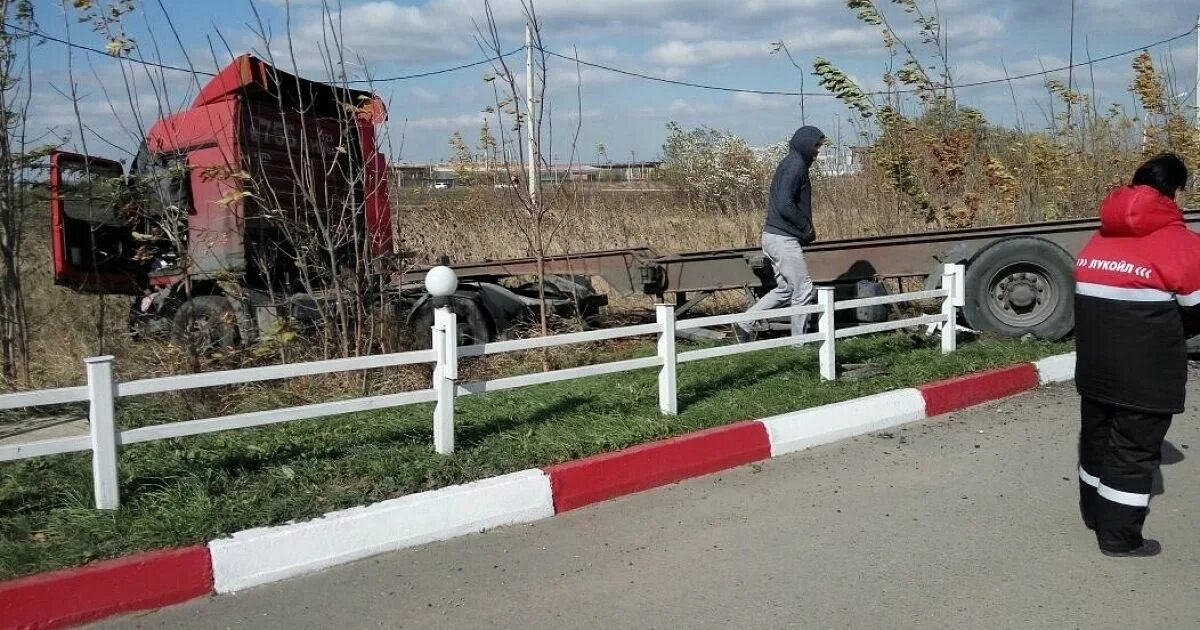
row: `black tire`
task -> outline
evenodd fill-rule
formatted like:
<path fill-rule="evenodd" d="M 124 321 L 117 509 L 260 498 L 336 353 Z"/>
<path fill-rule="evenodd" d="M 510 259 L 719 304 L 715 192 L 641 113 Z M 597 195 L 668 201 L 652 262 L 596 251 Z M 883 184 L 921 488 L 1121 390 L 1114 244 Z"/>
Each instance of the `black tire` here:
<path fill-rule="evenodd" d="M 1040 339 L 1056 341 L 1065 337 L 1074 329 L 1074 282 L 1072 257 L 1058 245 L 1044 239 L 1033 237 L 1015 237 L 997 242 L 976 255 L 967 268 L 965 280 L 966 288 L 965 317 L 969 326 L 982 332 L 1011 337 L 1031 334 Z"/>
<path fill-rule="evenodd" d="M 196 296 L 185 302 L 176 312 L 172 321 L 172 333 L 175 340 L 201 356 L 214 352 L 235 349 L 240 343 L 237 311 L 225 296 Z"/>
<path fill-rule="evenodd" d="M 136 300 L 131 307 L 129 319 L 129 331 L 131 339 L 138 341 L 157 338 L 162 339 L 169 338 L 173 331 L 174 322 L 171 318 L 161 316 L 156 313 L 142 313 Z"/>
<path fill-rule="evenodd" d="M 450 299 L 450 309 L 457 315 L 458 345 L 462 346 L 486 343 L 492 339 L 492 334 L 488 316 L 474 294 L 467 292 L 459 292 Z M 413 313 L 409 320 L 410 331 L 416 348 L 425 349 L 432 347 L 432 327 L 434 319 L 434 299 L 427 299 Z"/>

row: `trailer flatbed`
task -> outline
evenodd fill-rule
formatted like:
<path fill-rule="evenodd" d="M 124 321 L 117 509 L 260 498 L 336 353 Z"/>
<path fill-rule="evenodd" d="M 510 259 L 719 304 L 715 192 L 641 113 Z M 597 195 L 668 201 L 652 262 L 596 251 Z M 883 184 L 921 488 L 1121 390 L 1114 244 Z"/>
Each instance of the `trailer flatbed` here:
<path fill-rule="evenodd" d="M 964 313 L 969 325 L 985 332 L 1009 336 L 1031 335 L 1056 340 L 1068 335 L 1073 327 L 1073 257 L 1099 228 L 1098 217 L 817 242 L 805 248 L 806 261 L 815 284 L 835 285 L 845 291 L 878 290 L 879 283 L 887 280 L 916 279 L 932 286 L 940 277 L 941 265 L 955 263 L 966 265 L 967 306 Z M 622 295 L 646 294 L 664 299 L 672 295 L 681 315 L 718 291 L 743 290 L 751 297 L 763 294 L 775 285 L 771 264 L 757 247 L 664 254 L 646 246 L 627 249 L 587 252 L 547 258 L 543 263 L 547 275 L 574 277 L 601 277 L 610 290 Z M 468 293 L 510 277 L 536 275 L 537 260 L 525 259 L 471 262 L 453 265 Z M 405 285 L 417 285 L 427 268 L 417 268 L 404 275 Z M 1200 211 L 1190 210 L 1183 215 L 1190 227 L 1200 227 Z M 482 301 L 479 307 L 490 319 L 495 309 Z"/>

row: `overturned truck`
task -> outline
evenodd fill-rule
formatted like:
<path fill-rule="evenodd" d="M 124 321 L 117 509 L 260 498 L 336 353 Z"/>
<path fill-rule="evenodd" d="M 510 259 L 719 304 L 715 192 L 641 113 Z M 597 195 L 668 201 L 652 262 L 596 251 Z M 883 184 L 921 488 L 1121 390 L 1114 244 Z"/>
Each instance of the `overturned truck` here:
<path fill-rule="evenodd" d="M 187 109 L 153 124 L 128 171 L 117 161 L 63 152 L 51 155 L 50 186 L 53 270 L 56 283 L 82 293 L 131 295 L 130 320 L 134 335 L 168 333 L 206 348 L 251 343 L 280 320 L 338 323 L 330 314 L 347 303 L 388 309 L 417 331 L 427 330 L 432 308 L 420 284 L 399 280 L 400 265 L 394 251 L 386 160 L 377 146 L 377 127 L 386 117 L 382 102 L 371 93 L 301 79 L 249 55 L 239 57 L 211 79 Z M 464 327 L 464 343 L 487 341 L 539 305 L 537 286 L 476 282 L 473 290 L 488 300 L 487 322 Z M 603 302 L 583 279 L 554 278 L 547 285 L 551 309 L 594 312 Z"/>

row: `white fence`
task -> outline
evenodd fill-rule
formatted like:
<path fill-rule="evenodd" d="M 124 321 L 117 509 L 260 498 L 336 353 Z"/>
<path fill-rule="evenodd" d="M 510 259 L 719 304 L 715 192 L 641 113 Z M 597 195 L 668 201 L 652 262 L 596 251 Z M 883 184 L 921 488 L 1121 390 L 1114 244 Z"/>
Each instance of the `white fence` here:
<path fill-rule="evenodd" d="M 676 375 L 678 364 L 786 346 L 819 342 L 820 374 L 826 381 L 836 379 L 836 340 L 908 327 L 942 325 L 942 352 L 949 353 L 956 349 L 956 315 L 964 300 L 963 269 L 960 265 L 946 265 L 941 289 L 878 297 L 835 302 L 833 287 L 818 287 L 818 304 L 759 312 L 677 320 L 673 304 L 658 305 L 656 322 L 651 324 L 459 347 L 455 315 L 448 309 L 437 309 L 433 326 L 433 349 L 402 353 L 222 371 L 120 382 L 115 378 L 113 357 L 86 359 L 87 386 L 23 392 L 0 396 L 0 410 L 84 402 L 89 402 L 90 434 L 0 446 L 0 462 L 92 450 L 95 499 L 98 510 L 119 508 L 117 449 L 131 444 L 430 402 L 434 402 L 434 447 L 438 453 L 448 454 L 454 451 L 454 404 L 457 397 L 647 368 L 659 368 L 659 406 L 662 414 L 678 414 Z M 430 363 L 436 365 L 430 389 L 120 430 L 115 427 L 115 405 L 117 398 L 307 376 Z M 465 358 L 649 335 L 659 337 L 656 356 L 477 382 L 458 383 L 458 360 Z M 804 315 L 819 316 L 817 333 L 677 353 L 676 334 L 680 331 Z M 835 312 L 863 307 L 942 299 L 941 313 L 836 330 Z"/>

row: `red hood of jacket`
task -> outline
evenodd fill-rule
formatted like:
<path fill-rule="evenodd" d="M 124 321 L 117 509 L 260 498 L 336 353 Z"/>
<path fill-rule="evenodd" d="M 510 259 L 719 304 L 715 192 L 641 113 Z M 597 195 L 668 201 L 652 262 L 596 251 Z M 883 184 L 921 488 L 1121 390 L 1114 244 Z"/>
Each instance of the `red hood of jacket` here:
<path fill-rule="evenodd" d="M 1101 234 L 1108 237 L 1142 237 L 1173 224 L 1183 224 L 1182 213 L 1175 201 L 1149 186 L 1139 185 L 1122 187 L 1109 194 L 1100 207 Z"/>

